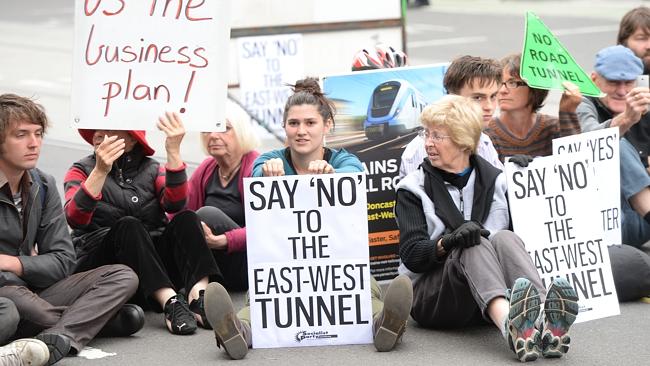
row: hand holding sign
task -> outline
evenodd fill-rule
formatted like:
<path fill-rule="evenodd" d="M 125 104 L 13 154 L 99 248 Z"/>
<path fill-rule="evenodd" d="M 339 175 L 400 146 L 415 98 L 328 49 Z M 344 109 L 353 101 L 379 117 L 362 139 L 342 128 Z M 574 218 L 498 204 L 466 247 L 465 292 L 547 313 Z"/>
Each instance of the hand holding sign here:
<path fill-rule="evenodd" d="M 273 158 L 265 161 L 262 167 L 263 176 L 267 177 L 272 176 L 285 176 L 284 168 L 284 164 L 282 160 L 278 158 Z"/>
<path fill-rule="evenodd" d="M 157 127 L 166 134 L 165 147 L 167 153 L 168 167 L 172 169 L 179 168 L 183 163 L 180 154 L 180 146 L 185 133 L 185 129 L 179 115 L 175 112 L 168 112 L 163 116 L 159 117 Z"/>
<path fill-rule="evenodd" d="M 334 169 L 327 161 L 323 160 L 315 160 L 310 162 L 308 168 L 309 174 L 327 174 L 334 173 Z"/>
<path fill-rule="evenodd" d="M 559 108 L 559 112 L 568 112 L 575 113 L 578 106 L 582 101 L 582 94 L 578 86 L 571 82 L 566 81 L 566 82 L 561 83 L 565 90 L 561 98 Z"/>

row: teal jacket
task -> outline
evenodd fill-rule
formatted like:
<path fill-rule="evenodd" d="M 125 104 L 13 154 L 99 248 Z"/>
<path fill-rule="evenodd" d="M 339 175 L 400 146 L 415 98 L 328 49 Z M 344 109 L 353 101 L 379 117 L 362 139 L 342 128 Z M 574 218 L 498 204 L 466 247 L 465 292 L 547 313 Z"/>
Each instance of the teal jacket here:
<path fill-rule="evenodd" d="M 344 149 L 337 150 L 333 149 L 328 149 L 332 152 L 328 163 L 334 168 L 336 173 L 348 173 L 363 172 L 364 169 L 359 159 L 354 155 L 348 152 Z M 253 164 L 252 177 L 263 177 L 262 168 L 263 164 L 268 160 L 275 158 L 283 159 L 285 175 L 297 175 L 287 158 L 288 153 L 286 148 L 271 151 L 260 155 Z"/>

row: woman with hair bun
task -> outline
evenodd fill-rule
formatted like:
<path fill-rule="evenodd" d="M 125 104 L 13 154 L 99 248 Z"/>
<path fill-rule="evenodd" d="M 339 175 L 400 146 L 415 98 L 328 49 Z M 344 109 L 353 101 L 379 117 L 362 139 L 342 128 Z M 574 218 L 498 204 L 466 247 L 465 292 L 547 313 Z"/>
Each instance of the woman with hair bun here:
<path fill-rule="evenodd" d="M 286 148 L 271 151 L 259 156 L 253 165 L 253 177 L 260 177 L 309 174 L 347 173 L 363 172 L 363 166 L 357 157 L 343 149 L 335 150 L 325 146 L 325 137 L 334 124 L 334 108 L 332 102 L 323 94 L 316 78 L 308 78 L 298 81 L 292 86 L 294 93 L 286 102 L 283 118 L 286 135 Z M 413 292 L 410 279 L 404 275 L 400 275 L 392 281 L 388 288 L 383 303 L 381 299 L 381 289 L 373 278 L 371 282 L 374 345 L 378 351 L 389 351 L 393 349 L 403 334 L 411 308 Z M 223 345 L 227 354 L 234 359 L 244 358 L 252 342 L 250 323 L 250 308 L 248 304 L 236 314 L 227 291 L 219 283 L 213 282 L 208 285 L 205 294 L 205 309 L 209 322 L 213 325 L 218 346 Z"/>

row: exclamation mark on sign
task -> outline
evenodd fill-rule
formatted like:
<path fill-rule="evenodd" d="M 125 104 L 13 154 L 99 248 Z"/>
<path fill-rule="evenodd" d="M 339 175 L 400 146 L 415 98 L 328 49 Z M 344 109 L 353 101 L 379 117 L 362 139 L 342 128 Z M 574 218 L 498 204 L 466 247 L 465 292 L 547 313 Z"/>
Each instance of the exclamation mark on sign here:
<path fill-rule="evenodd" d="M 191 76 L 188 82 L 184 99 L 184 102 L 187 103 L 189 98 L 194 79 L 196 72 L 196 70 L 193 70 L 191 74 Z M 186 109 L 187 108 L 182 107 L 180 110 L 180 113 L 185 113 Z"/>

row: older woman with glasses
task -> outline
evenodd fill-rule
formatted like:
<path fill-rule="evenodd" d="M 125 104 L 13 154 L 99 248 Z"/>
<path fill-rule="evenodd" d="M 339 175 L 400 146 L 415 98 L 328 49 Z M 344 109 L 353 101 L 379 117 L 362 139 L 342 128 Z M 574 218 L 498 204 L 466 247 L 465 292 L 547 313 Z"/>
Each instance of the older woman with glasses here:
<path fill-rule="evenodd" d="M 574 84 L 567 82 L 563 84 L 566 89 L 560 101 L 559 110 L 559 118 L 539 113 L 548 94 L 547 90 L 531 88 L 521 79 L 520 70 L 521 54 L 514 54 L 506 57 L 501 61 L 503 68 L 502 81 L 497 98 L 501 114 L 491 120 L 484 132 L 490 137 L 502 161 L 508 156 L 520 155 L 539 156 L 552 155 L 552 139 L 559 137 L 577 134 L 581 132 L 576 110 L 581 101 L 581 94 Z"/>
<path fill-rule="evenodd" d="M 253 163 L 259 154 L 255 149 L 259 144 L 248 115 L 242 110 L 232 103 L 227 103 L 226 108 L 226 130 L 222 132 L 203 132 L 200 137 L 204 149 L 210 156 L 204 160 L 192 175 L 189 181 L 189 194 L 186 208 L 196 210 L 202 225 L 206 241 L 222 274 L 225 286 L 234 290 L 244 290 L 248 288 L 246 249 L 245 219 L 243 201 L 243 178 L 251 176 Z M 207 324 L 204 318 L 202 323 Z"/>
<path fill-rule="evenodd" d="M 413 283 L 414 298 L 411 315 L 421 326 L 435 328 L 458 328 L 487 321 L 494 323 L 506 339 L 507 343 L 521 361 L 531 361 L 542 355 L 546 357 L 559 357 L 568 350 L 569 340 L 568 331 L 578 312 L 577 295 L 566 279 L 556 278 L 546 292 L 535 267 L 520 238 L 508 229 L 509 223 L 505 174 L 476 154 L 481 128 L 481 109 L 468 98 L 450 95 L 425 108 L 421 116 L 427 157 L 419 169 L 406 176 L 397 187 L 397 202 L 395 210 L 400 233 L 400 272 L 410 276 Z M 505 295 L 509 286 L 513 286 L 509 296 Z M 546 299 L 543 313 L 540 317 L 542 303 Z"/>

